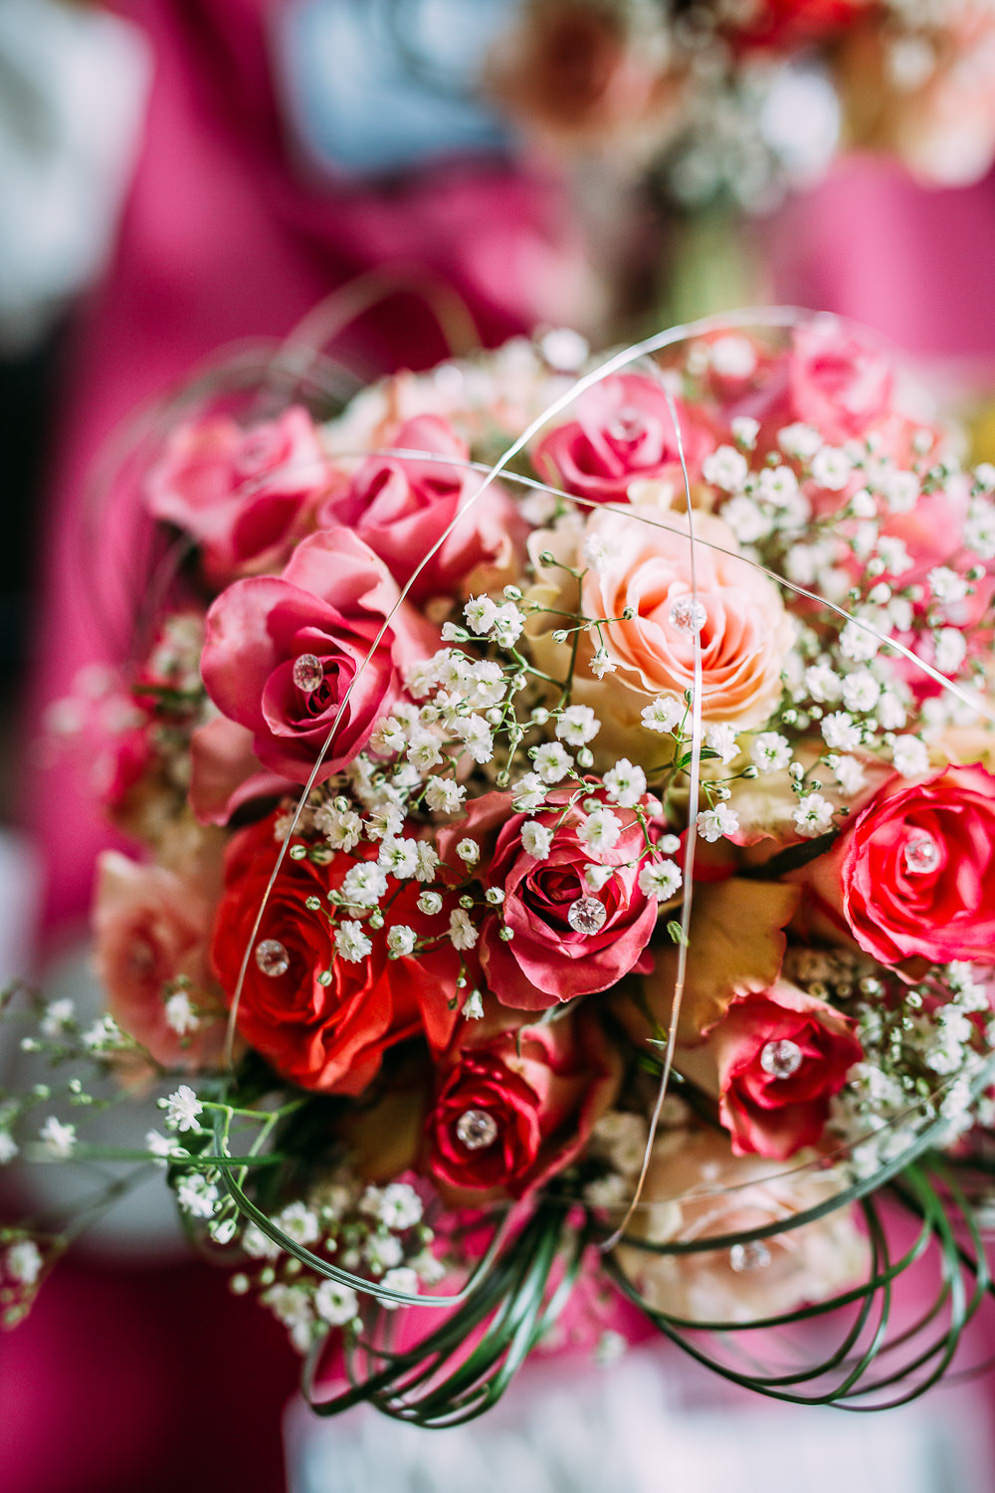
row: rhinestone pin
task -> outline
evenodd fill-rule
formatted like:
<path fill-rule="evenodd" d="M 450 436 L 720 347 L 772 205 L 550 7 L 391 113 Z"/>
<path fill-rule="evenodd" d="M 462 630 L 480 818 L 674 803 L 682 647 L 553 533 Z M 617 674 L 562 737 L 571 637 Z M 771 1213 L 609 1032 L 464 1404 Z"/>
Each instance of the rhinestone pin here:
<path fill-rule="evenodd" d="M 596 897 L 585 896 L 577 899 L 570 906 L 567 912 L 567 920 L 572 929 L 581 934 L 592 935 L 600 931 L 607 918 L 607 910 L 602 902 Z"/>
<path fill-rule="evenodd" d="M 290 964 L 289 954 L 285 946 L 279 941 L 275 939 L 264 939 L 257 944 L 255 950 L 255 960 L 258 967 L 263 974 L 271 978 L 276 978 L 286 973 Z"/>
<path fill-rule="evenodd" d="M 310 694 L 317 690 L 323 682 L 324 676 L 324 670 L 320 659 L 312 654 L 306 653 L 299 656 L 294 663 L 292 673 L 293 682 L 302 692 Z"/>
<path fill-rule="evenodd" d="M 940 849 L 931 835 L 923 831 L 911 834 L 903 848 L 903 859 L 906 870 L 912 875 L 927 875 L 937 870 L 941 860 Z"/>
<path fill-rule="evenodd" d="M 645 422 L 639 410 L 630 406 L 624 406 L 618 410 L 608 429 L 608 435 L 614 440 L 630 442 L 639 438 L 645 431 Z"/>
<path fill-rule="evenodd" d="M 682 631 L 700 633 L 707 620 L 707 613 L 703 604 L 689 596 L 682 596 L 673 602 L 669 611 L 669 620 L 672 625 Z"/>
<path fill-rule="evenodd" d="M 763 1071 L 775 1079 L 785 1079 L 791 1077 L 802 1064 L 802 1051 L 798 1044 L 788 1038 L 768 1042 L 761 1050 L 760 1061 Z"/>
<path fill-rule="evenodd" d="M 492 1145 L 498 1137 L 498 1125 L 491 1114 L 481 1109 L 471 1108 L 462 1113 L 456 1123 L 456 1137 L 467 1150 L 474 1151 L 484 1149 Z"/>
<path fill-rule="evenodd" d="M 737 1273 L 763 1268 L 770 1264 L 771 1256 L 769 1249 L 763 1241 L 749 1241 L 749 1242 L 733 1244 L 729 1253 L 730 1268 Z"/>

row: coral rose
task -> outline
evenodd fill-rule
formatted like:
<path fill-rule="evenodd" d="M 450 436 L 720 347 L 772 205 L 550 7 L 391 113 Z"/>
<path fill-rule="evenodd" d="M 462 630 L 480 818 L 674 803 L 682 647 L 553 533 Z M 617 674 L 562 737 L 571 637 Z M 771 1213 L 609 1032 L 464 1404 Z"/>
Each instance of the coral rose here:
<path fill-rule="evenodd" d="M 752 1243 L 673 1255 L 653 1253 L 631 1244 L 617 1250 L 618 1262 L 652 1309 L 686 1321 L 743 1323 L 793 1311 L 803 1304 L 827 1300 L 866 1275 L 869 1262 L 867 1242 L 857 1230 L 852 1209 L 834 1208 L 817 1220 L 791 1227 L 792 1220 L 833 1199 L 841 1182 L 826 1171 L 794 1169 L 786 1175 L 780 1163 L 755 1157 L 734 1157 L 724 1134 L 675 1130 L 661 1137 L 654 1150 L 643 1193 L 644 1206 L 635 1214 L 629 1231 L 652 1244 L 695 1242 L 781 1224 L 781 1230 Z"/>
<path fill-rule="evenodd" d="M 814 929 L 851 934 L 861 948 L 886 965 L 919 955 L 933 962 L 969 960 L 991 963 L 995 958 L 995 776 L 981 766 L 953 766 L 915 784 L 895 775 L 871 800 L 825 854 L 794 875 L 807 890 L 802 908 Z"/>
<path fill-rule="evenodd" d="M 624 748 L 633 759 L 659 761 L 660 738 L 641 728 L 641 710 L 655 697 L 668 694 L 681 700 L 694 683 L 693 607 L 687 518 L 675 513 L 642 505 L 623 516 L 616 512 L 591 514 L 579 543 L 555 531 L 539 531 L 529 543 L 539 578 L 529 597 L 554 611 L 581 611 L 587 619 L 606 619 L 598 629 L 581 633 L 577 648 L 573 699 L 594 708 L 604 727 L 596 746 Z M 695 514 L 697 600 L 702 654 L 702 713 L 707 722 L 728 722 L 738 729 L 762 726 L 776 709 L 781 697 L 781 669 L 793 643 L 794 629 L 775 584 L 738 555 L 738 541 L 722 521 L 710 515 Z M 533 652 L 543 670 L 563 678 L 569 666 L 572 639 L 561 643 L 553 636 L 562 622 L 554 615 L 539 613 L 529 623 Z M 593 558 L 579 586 L 561 567 L 541 564 L 545 550 L 583 566 L 585 554 Z M 593 678 L 592 663 L 597 647 L 603 646 L 604 678 Z"/>
<path fill-rule="evenodd" d="M 161 866 L 139 864 L 112 850 L 99 856 L 93 920 L 96 968 L 106 993 L 108 1010 L 120 1026 L 146 1048 L 156 1062 L 169 1067 L 194 1068 L 212 1066 L 220 1056 L 224 1035 L 221 1002 L 206 961 L 213 906 L 199 884 Z M 168 1018 L 167 1003 L 173 994 L 185 994 L 190 1007 L 179 1018 Z"/>
<path fill-rule="evenodd" d="M 388 957 L 385 930 L 370 938 L 368 950 L 348 959 L 338 951 L 326 912 L 328 891 L 338 886 L 357 858 L 339 853 L 327 865 L 286 857 L 274 886 L 248 962 L 236 1019 L 241 1034 L 282 1076 L 307 1089 L 358 1095 L 376 1074 L 386 1047 L 422 1032 L 440 1048 L 449 1041 L 456 1018 L 447 1001 L 454 994 L 457 965 L 452 953 L 416 959 Z M 216 910 L 211 950 L 211 962 L 229 1003 L 234 995 L 242 962 L 278 851 L 272 815 L 233 837 L 225 864 L 225 892 Z M 389 921 L 420 927 L 412 885 L 399 888 L 390 877 L 384 901 L 394 893 Z M 318 897 L 322 910 L 312 911 L 304 905 L 309 897 Z"/>

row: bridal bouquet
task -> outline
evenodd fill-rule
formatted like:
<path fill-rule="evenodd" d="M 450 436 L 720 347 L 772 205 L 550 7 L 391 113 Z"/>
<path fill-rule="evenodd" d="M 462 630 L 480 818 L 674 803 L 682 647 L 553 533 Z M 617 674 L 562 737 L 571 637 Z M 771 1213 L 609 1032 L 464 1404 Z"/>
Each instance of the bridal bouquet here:
<path fill-rule="evenodd" d="M 598 361 L 567 331 L 377 384 L 321 422 L 300 403 L 246 411 L 221 396 L 173 420 L 146 470 L 141 498 L 162 536 L 162 556 L 136 661 L 102 703 L 98 769 L 110 818 L 134 848 L 100 857 L 93 924 L 107 1013 L 91 1025 L 67 1001 L 10 991 L 6 1023 L 33 1022 L 21 1045 L 52 1066 L 44 1083 L 0 1096 L 0 1159 L 124 1163 L 111 1195 L 150 1165 L 160 1168 L 193 1239 L 289 1328 L 316 1408 L 330 1414 L 362 1399 L 423 1425 L 449 1425 L 485 1410 L 541 1342 L 611 1341 L 621 1297 L 722 1374 L 783 1398 L 845 1403 L 909 1398 L 941 1375 L 988 1285 L 979 1231 L 990 1147 L 995 941 L 995 710 L 992 705 L 995 468 L 962 466 L 957 441 L 873 343 L 835 320 L 775 311 L 677 329 Z M 69 1234 L 35 1223 L 0 1233 L 0 1295 L 8 1322 L 19 1318 Z M 160 1122 L 129 1148 L 87 1142 L 89 1113 L 158 1096 Z M 928 1258 L 939 1281 L 919 1319 L 886 1336 L 896 1277 Z M 760 1367 L 792 1328 L 788 1367 Z"/>
<path fill-rule="evenodd" d="M 677 202 L 695 206 L 721 196 L 754 211 L 771 207 L 790 187 L 810 184 L 827 166 L 837 145 L 888 152 L 929 184 L 954 185 L 981 179 L 995 153 L 995 14 L 991 0 L 708 0 L 692 6 L 673 0 L 526 0 L 516 26 L 495 48 L 489 67 L 489 91 L 527 133 L 562 155 L 594 154 L 649 167 Z"/>

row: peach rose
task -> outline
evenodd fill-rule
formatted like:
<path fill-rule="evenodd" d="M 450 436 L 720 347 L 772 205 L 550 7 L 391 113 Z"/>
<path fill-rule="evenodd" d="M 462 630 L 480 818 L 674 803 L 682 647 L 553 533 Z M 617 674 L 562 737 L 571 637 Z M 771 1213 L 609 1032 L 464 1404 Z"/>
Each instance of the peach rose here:
<path fill-rule="evenodd" d="M 580 611 L 589 619 L 607 619 L 599 629 L 581 632 L 575 671 L 574 701 L 591 705 L 604 723 L 596 744 L 603 751 L 623 741 L 628 755 L 656 761 L 661 739 L 641 726 L 641 710 L 660 694 L 682 698 L 694 683 L 689 525 L 685 516 L 643 504 L 624 514 L 617 511 L 593 512 L 582 531 L 540 531 L 532 536 L 530 547 L 538 578 L 530 597 L 555 614 L 537 613 L 530 623 L 533 651 L 541 667 L 555 677 L 566 677 L 573 638 L 559 644 L 553 634 L 565 624 L 556 613 Z M 711 515 L 699 514 L 695 516 L 697 601 L 701 620 L 704 719 L 746 729 L 764 724 L 780 702 L 782 665 L 793 643 L 794 629 L 775 584 L 737 555 L 738 542 L 725 523 Z M 545 551 L 586 571 L 579 585 L 566 570 L 540 562 Z M 706 547 L 709 542 L 723 547 L 728 553 Z M 594 672 L 604 665 L 607 670 L 599 680 Z"/>
<path fill-rule="evenodd" d="M 792 1311 L 803 1304 L 827 1300 L 865 1276 L 868 1267 L 868 1244 L 856 1228 L 853 1210 L 841 1207 L 816 1220 L 744 1245 L 672 1255 L 652 1253 L 630 1244 L 617 1250 L 618 1263 L 652 1308 L 671 1316 L 697 1322 L 745 1322 Z M 738 1234 L 777 1223 L 789 1224 L 794 1217 L 830 1200 L 840 1187 L 837 1178 L 823 1170 L 795 1169 L 785 1175 L 783 1164 L 756 1157 L 735 1157 L 724 1134 L 675 1130 L 664 1135 L 655 1146 L 643 1193 L 643 1205 L 637 1212 L 629 1231 L 656 1245 Z"/>
<path fill-rule="evenodd" d="M 99 856 L 94 918 L 96 968 L 106 990 L 108 1010 L 122 1028 L 144 1046 L 156 1061 L 165 1066 L 193 1069 L 212 1066 L 220 1057 L 225 1028 L 217 988 L 207 969 L 206 956 L 213 906 L 197 884 L 161 866 L 140 864 L 113 850 Z M 172 995 L 186 996 L 189 1010 L 168 1006 Z"/>

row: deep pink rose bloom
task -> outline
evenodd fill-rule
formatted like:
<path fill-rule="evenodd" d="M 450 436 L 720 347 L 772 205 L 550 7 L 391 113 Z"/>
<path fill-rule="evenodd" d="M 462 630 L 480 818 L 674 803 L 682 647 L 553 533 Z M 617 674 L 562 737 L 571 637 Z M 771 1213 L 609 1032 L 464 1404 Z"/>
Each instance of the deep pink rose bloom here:
<path fill-rule="evenodd" d="M 864 1055 L 848 1018 L 785 982 L 767 991 L 743 996 L 735 1001 L 708 1040 L 718 1068 L 720 1119 L 731 1134 L 734 1154 L 754 1153 L 774 1159 L 785 1159 L 803 1147 L 818 1143 L 828 1117 L 830 1098 L 844 1087 L 847 1071 Z"/>
<path fill-rule="evenodd" d="M 550 431 L 535 447 L 534 460 L 538 474 L 569 492 L 596 502 L 627 502 L 630 484 L 638 479 L 665 479 L 681 484 L 682 478 L 674 422 L 661 384 L 637 373 L 610 376 L 586 391 L 576 400 L 574 418 Z M 700 471 L 701 463 L 717 442 L 698 416 L 676 400 L 685 456 L 692 478 Z"/>
<path fill-rule="evenodd" d="M 861 948 L 886 965 L 919 955 L 934 963 L 961 960 L 995 962 L 995 777 L 981 766 L 953 766 L 924 781 L 910 784 L 900 777 L 891 778 L 828 851 L 798 876 L 807 885 L 812 914 L 850 932 Z"/>
<path fill-rule="evenodd" d="M 442 416 L 428 414 L 409 419 L 397 431 L 389 444 L 401 450 L 434 452 L 450 461 L 371 455 L 358 468 L 344 491 L 329 498 L 320 513 L 322 523 L 341 523 L 354 530 L 386 564 L 400 587 L 406 586 L 419 564 L 441 539 L 441 545 L 415 579 L 408 594 L 413 601 L 492 587 L 503 575 L 510 580 L 517 536 L 524 534 L 524 524 L 508 494 L 494 484 L 475 500 L 485 475 L 469 468 L 469 447 Z M 458 519 L 451 533 L 445 531 Z"/>
<path fill-rule="evenodd" d="M 295 405 L 273 420 L 245 427 L 227 416 L 212 416 L 182 425 L 172 433 L 162 457 L 147 478 L 146 503 L 153 516 L 172 523 L 192 537 L 200 547 L 205 574 L 219 586 L 239 574 L 267 569 L 281 563 L 290 542 L 304 532 L 308 516 L 330 483 L 330 467 L 309 414 Z"/>
<path fill-rule="evenodd" d="M 893 372 L 887 359 L 880 350 L 854 336 L 830 318 L 804 324 L 794 331 L 788 367 L 789 390 L 793 418 L 814 426 L 829 443 L 840 444 L 871 429 L 890 413 L 893 388 Z"/>
<path fill-rule="evenodd" d="M 522 1195 L 565 1166 L 584 1148 L 594 1123 L 609 1106 L 617 1088 L 620 1064 L 596 1022 L 582 1015 L 553 1023 L 504 1032 L 478 1045 L 465 1047 L 441 1078 L 439 1092 L 426 1121 L 426 1167 L 438 1184 L 460 1191 Z M 478 1125 L 475 1143 L 467 1144 L 461 1134 L 461 1122 L 469 1111 Z"/>
<path fill-rule="evenodd" d="M 377 720 L 389 711 L 402 689 L 402 671 L 438 647 L 439 633 L 405 604 L 396 609 L 399 591 L 385 566 L 358 537 L 342 527 L 313 534 L 299 545 L 280 576 L 237 580 L 215 600 L 207 615 L 202 674 L 208 693 L 223 714 L 252 733 L 254 752 L 262 766 L 295 782 L 305 781 L 345 701 L 344 713 L 321 772 L 322 780 L 343 767 L 364 747 Z M 364 663 L 389 614 L 392 618 L 368 663 Z"/>
<path fill-rule="evenodd" d="M 466 817 L 439 833 L 440 856 L 452 869 L 460 866 L 454 847 L 465 835 L 480 840 L 500 825 L 490 854 L 485 853 L 477 872 L 482 881 L 505 892 L 500 909 L 484 919 L 479 939 L 479 958 L 489 988 L 500 1003 L 521 1010 L 541 1010 L 576 997 L 606 990 L 631 971 L 645 972 L 651 967 L 647 947 L 657 919 L 658 902 L 639 889 L 639 862 L 645 842 L 635 811 L 607 804 L 622 822 L 622 833 L 611 850 L 594 850 L 577 837 L 586 815 L 580 804 L 567 808 L 572 795 L 568 790 L 553 790 L 548 797 L 557 807 L 531 816 L 513 813 L 510 794 L 491 793 L 471 803 Z M 569 922 L 570 907 L 580 899 L 593 899 L 603 906 L 606 917 L 596 933 L 577 932 Z M 531 821 L 554 830 L 549 856 L 541 861 L 528 853 L 521 840 L 522 828 Z M 600 891 L 593 892 L 584 875 L 588 865 L 611 868 L 612 873 Z M 659 835 L 657 804 L 644 799 L 651 835 Z M 510 942 L 500 938 L 504 926 L 513 932 Z"/>

